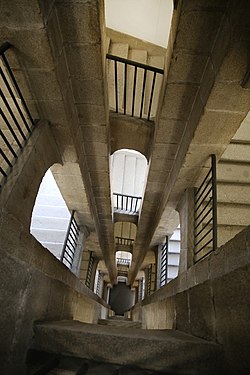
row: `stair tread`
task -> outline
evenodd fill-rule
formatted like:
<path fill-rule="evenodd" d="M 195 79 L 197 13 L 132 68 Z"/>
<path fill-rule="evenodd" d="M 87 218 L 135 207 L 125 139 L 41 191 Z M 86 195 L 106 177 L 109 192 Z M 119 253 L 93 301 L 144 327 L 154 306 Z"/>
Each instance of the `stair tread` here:
<path fill-rule="evenodd" d="M 35 333 L 34 340 L 34 345 L 36 349 L 65 354 L 82 358 L 95 359 L 108 363 L 137 366 L 143 368 L 156 371 L 170 371 L 183 368 L 191 369 L 196 368 L 199 374 L 206 373 L 207 369 L 214 371 L 220 368 L 221 360 L 221 347 L 217 344 L 190 335 L 179 331 L 171 330 L 147 330 L 141 329 L 100 325 L 84 323 L 76 321 L 61 321 L 59 322 L 48 322 L 36 324 L 34 328 Z"/>

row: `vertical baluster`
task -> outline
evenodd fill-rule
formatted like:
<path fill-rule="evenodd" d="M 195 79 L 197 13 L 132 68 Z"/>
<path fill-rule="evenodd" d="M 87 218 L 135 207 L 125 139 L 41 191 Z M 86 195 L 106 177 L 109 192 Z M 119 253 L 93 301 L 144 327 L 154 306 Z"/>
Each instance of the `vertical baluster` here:
<path fill-rule="evenodd" d="M 133 91 L 132 106 L 132 117 L 134 116 L 134 112 L 135 100 L 136 87 L 137 71 L 137 66 L 135 66 L 134 75 Z"/>
<path fill-rule="evenodd" d="M 127 91 L 127 65 L 125 62 L 124 71 L 124 115 L 126 115 L 126 107 L 127 97 L 126 99 Z"/>
<path fill-rule="evenodd" d="M 142 88 L 141 101 L 140 117 L 141 119 L 142 117 L 143 108 L 144 102 L 145 91 L 146 79 L 147 71 L 148 70 L 144 69 L 144 73 L 143 84 Z"/>
<path fill-rule="evenodd" d="M 156 77 L 156 72 L 154 72 L 152 84 L 151 89 L 150 101 L 149 105 L 148 118 L 147 117 L 148 121 L 150 118 L 151 110 L 153 99 L 154 90 Z"/>
<path fill-rule="evenodd" d="M 213 250 L 215 251 L 217 247 L 217 190 L 216 171 L 216 157 L 213 153 L 213 155 L 211 155 L 211 159 L 212 167 L 211 165 L 212 173 L 212 197 L 213 211 L 212 209 L 213 218 L 212 223 L 213 221 Z"/>
<path fill-rule="evenodd" d="M 115 92 L 116 108 L 116 113 L 118 113 L 118 84 L 117 69 L 117 61 L 114 61 L 115 65 Z"/>

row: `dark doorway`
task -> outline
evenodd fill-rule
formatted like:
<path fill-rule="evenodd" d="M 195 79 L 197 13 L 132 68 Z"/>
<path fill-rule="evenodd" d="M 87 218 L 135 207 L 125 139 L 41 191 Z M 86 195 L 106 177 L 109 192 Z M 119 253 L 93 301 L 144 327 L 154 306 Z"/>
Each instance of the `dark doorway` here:
<path fill-rule="evenodd" d="M 124 312 L 128 310 L 134 305 L 135 295 L 134 291 L 131 291 L 130 287 L 125 284 L 126 283 L 120 282 L 118 284 L 114 286 L 111 290 L 110 296 L 109 303 L 112 309 L 113 310 L 114 310 L 116 315 L 124 315 Z"/>

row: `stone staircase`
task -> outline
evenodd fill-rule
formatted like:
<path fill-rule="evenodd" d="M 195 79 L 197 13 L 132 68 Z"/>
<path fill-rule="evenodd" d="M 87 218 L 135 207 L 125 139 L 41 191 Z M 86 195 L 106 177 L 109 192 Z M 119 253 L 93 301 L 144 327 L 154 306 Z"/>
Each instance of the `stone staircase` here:
<path fill-rule="evenodd" d="M 98 373 L 120 374 L 145 373 L 155 371 L 174 374 L 221 374 L 221 368 L 223 357 L 222 349 L 219 345 L 175 330 L 147 330 L 119 327 L 83 323 L 76 321 L 61 321 L 57 322 L 47 322 L 35 324 L 33 350 L 63 355 L 63 357 L 72 357 L 71 363 L 80 366 L 72 372 L 59 371 L 61 365 L 57 364 L 50 374 L 89 374 Z M 125 368 L 135 372 L 123 371 Z M 92 369 L 97 365 L 96 372 Z M 103 367 L 103 372 L 97 372 Z M 144 372 L 138 372 L 141 368 Z M 83 365 L 82 373 L 80 369 Z"/>
<path fill-rule="evenodd" d="M 217 208 L 218 222 L 218 246 L 222 245 L 228 241 L 250 224 L 250 119 L 246 118 L 235 135 L 232 139 L 226 150 L 223 154 L 217 166 L 217 198 L 218 204 Z"/>
<path fill-rule="evenodd" d="M 125 318 L 122 316 L 113 316 L 115 317 L 111 317 L 108 319 L 100 319 L 98 320 L 98 324 L 116 327 L 129 328 L 133 328 L 140 329 L 142 325 L 141 326 L 141 322 L 137 321 L 133 321 Z"/>
<path fill-rule="evenodd" d="M 164 57 L 165 49 L 151 44 L 125 34 L 118 33 L 112 30 L 108 30 L 107 45 L 107 53 L 116 56 L 154 67 L 162 69 L 164 68 Z M 115 93 L 115 70 L 113 61 L 108 61 L 108 78 L 109 102 L 110 110 L 115 111 L 116 106 Z M 134 79 L 134 67 L 128 66 L 127 71 L 127 83 L 126 87 L 127 93 L 126 114 L 131 115 L 132 111 L 132 103 Z M 134 117 L 140 117 L 141 95 L 143 84 L 143 77 L 144 73 L 142 69 L 138 67 L 137 76 L 135 98 Z M 118 62 L 117 67 L 118 89 L 118 102 L 119 112 L 124 110 L 124 65 Z M 149 106 L 151 89 L 153 78 L 153 72 L 147 72 L 147 75 L 145 87 L 145 99 L 142 118 L 146 118 Z M 157 108 L 159 95 L 162 82 L 162 76 L 158 75 L 156 77 L 154 93 L 151 111 L 151 118 L 155 117 Z"/>

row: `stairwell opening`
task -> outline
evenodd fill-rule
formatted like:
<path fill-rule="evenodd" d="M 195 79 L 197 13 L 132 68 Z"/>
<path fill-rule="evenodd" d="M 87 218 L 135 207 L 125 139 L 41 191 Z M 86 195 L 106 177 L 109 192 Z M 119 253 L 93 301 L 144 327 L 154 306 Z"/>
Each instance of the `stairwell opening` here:
<path fill-rule="evenodd" d="M 30 229 L 30 233 L 36 238 L 39 243 L 50 251 L 55 257 L 60 258 L 64 243 L 71 214 L 63 198 L 51 171 L 49 168 L 43 178 L 38 191 L 32 214 Z"/>

